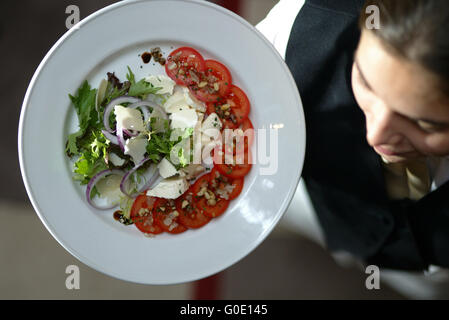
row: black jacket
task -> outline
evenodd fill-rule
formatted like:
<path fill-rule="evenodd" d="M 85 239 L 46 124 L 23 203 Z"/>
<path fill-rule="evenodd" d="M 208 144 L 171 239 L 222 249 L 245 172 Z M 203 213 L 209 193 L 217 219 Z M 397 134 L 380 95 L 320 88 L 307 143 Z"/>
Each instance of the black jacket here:
<path fill-rule="evenodd" d="M 416 202 L 409 200 L 392 201 L 387 197 L 380 158 L 366 142 L 365 119 L 353 96 L 350 79 L 354 53 L 360 36 L 357 24 L 359 14 L 363 4 L 362 0 L 308 0 L 297 16 L 291 32 L 286 54 L 286 61 L 295 79 L 303 102 L 306 121 L 307 142 L 303 177 L 325 235 L 328 249 L 348 251 L 366 262 L 380 267 L 411 270 L 424 270 L 431 264 L 449 267 L 449 183 L 445 184 Z"/>

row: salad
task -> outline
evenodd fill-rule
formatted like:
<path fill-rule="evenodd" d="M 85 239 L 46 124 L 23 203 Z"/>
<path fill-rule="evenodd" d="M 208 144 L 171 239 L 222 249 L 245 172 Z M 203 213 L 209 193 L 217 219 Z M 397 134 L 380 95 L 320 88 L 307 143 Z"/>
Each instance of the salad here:
<path fill-rule="evenodd" d="M 180 233 L 192 228 L 198 228 L 224 213 L 232 200 L 238 197 L 244 185 L 244 178 L 252 168 L 250 147 L 254 137 L 253 126 L 248 116 L 250 112 L 250 103 L 244 91 L 232 83 L 232 77 L 227 67 L 218 61 L 203 58 L 199 52 L 189 47 L 181 47 L 170 53 L 164 61 L 166 74 L 149 75 L 137 80 L 130 67 L 123 83 L 112 72 L 94 89 L 86 80 L 74 95 L 68 94 L 78 116 L 79 130 L 67 136 L 66 153 L 73 162 L 73 179 L 86 186 L 86 201 L 94 208 L 104 210 L 116 209 L 113 217 L 125 225 L 133 224 L 148 237 L 164 232 Z"/>

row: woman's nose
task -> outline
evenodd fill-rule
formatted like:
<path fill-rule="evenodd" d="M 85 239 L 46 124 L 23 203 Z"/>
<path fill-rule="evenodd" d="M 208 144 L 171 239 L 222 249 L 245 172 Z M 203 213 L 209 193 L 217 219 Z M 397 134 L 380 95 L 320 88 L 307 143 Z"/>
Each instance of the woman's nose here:
<path fill-rule="evenodd" d="M 384 106 L 377 108 L 373 108 L 373 112 L 371 112 L 367 118 L 367 139 L 368 143 L 372 146 L 385 145 L 394 145 L 399 143 L 402 139 L 402 135 L 398 132 L 397 128 L 397 124 L 399 120 L 397 115 L 388 108 Z"/>

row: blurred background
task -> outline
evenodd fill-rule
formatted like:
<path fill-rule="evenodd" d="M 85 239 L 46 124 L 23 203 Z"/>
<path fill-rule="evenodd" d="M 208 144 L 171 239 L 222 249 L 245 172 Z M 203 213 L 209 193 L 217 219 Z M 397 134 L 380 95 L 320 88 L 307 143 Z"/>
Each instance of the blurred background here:
<path fill-rule="evenodd" d="M 239 262 L 221 273 L 201 281 L 169 286 L 151 286 L 134 284 L 109 277 L 86 266 L 72 256 L 53 239 L 35 213 L 28 199 L 20 174 L 17 147 L 17 133 L 21 105 L 29 82 L 40 61 L 51 47 L 67 30 L 65 25 L 67 5 L 78 5 L 82 19 L 99 9 L 116 2 L 111 0 L 40 0 L 24 0 L 20 1 L 0 1 L 0 10 L 3 14 L 0 24 L 1 69 L 4 73 L 0 79 L 4 141 L 0 159 L 0 299 L 219 299 L 403 299 L 407 298 L 384 282 L 379 290 L 369 290 L 365 288 L 366 273 L 355 265 L 338 263 L 320 244 L 298 231 L 295 225 L 295 210 L 289 210 L 275 230 L 256 250 Z M 276 0 L 223 0 L 214 2 L 237 13 L 254 25 L 262 19 L 277 2 Z M 67 265 L 79 265 L 81 280 L 79 290 L 68 290 L 65 286 Z"/>

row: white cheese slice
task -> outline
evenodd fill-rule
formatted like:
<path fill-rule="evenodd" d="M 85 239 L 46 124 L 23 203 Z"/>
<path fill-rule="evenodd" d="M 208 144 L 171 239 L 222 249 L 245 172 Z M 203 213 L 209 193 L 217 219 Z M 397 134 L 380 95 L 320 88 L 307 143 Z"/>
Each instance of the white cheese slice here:
<path fill-rule="evenodd" d="M 222 127 L 222 124 L 217 114 L 215 113 L 211 113 L 203 122 L 201 128 L 202 135 L 203 134 L 213 138 L 215 140 L 219 138 L 220 131 Z"/>
<path fill-rule="evenodd" d="M 148 141 L 145 137 L 133 137 L 131 138 L 126 140 L 124 148 L 125 149 L 124 154 L 129 155 L 130 155 L 134 163 L 137 165 L 144 159 L 144 155 L 146 152 L 146 148 Z"/>
<path fill-rule="evenodd" d="M 124 107 L 120 105 L 116 105 L 114 108 L 114 113 L 116 117 L 117 127 L 120 127 L 124 129 L 139 131 L 145 131 L 144 123 L 143 121 L 141 112 L 137 109 L 132 109 Z"/>
<path fill-rule="evenodd" d="M 204 103 L 195 98 L 187 87 L 183 87 L 183 92 L 184 98 L 187 104 L 197 110 L 201 112 L 205 112 L 206 111 L 206 107 Z"/>
<path fill-rule="evenodd" d="M 168 113 L 172 113 L 181 110 L 179 109 L 189 108 L 189 106 L 185 99 L 185 97 L 182 89 L 177 88 L 172 96 L 169 97 L 166 101 L 163 106 L 164 110 Z"/>
<path fill-rule="evenodd" d="M 198 118 L 197 114 L 195 110 L 190 108 L 185 108 L 181 110 L 173 113 L 169 117 L 171 121 L 170 125 L 171 129 L 180 128 L 178 129 L 194 128 L 198 120 Z"/>
<path fill-rule="evenodd" d="M 199 164 L 189 164 L 189 165 L 181 169 L 181 170 L 184 175 L 186 179 L 192 179 L 198 176 L 204 172 L 205 172 L 206 168 L 203 166 Z"/>
<path fill-rule="evenodd" d="M 166 112 L 171 113 L 178 111 L 180 108 L 191 107 L 195 109 L 200 112 L 206 112 L 206 105 L 202 102 L 195 98 L 187 87 L 183 86 L 175 86 L 173 95 L 170 96 L 166 101 L 163 106 Z"/>
<path fill-rule="evenodd" d="M 125 163 L 125 160 L 120 157 L 116 154 L 112 152 L 111 151 L 108 155 L 109 160 L 111 161 L 113 165 L 120 167 L 121 166 Z"/>
<path fill-rule="evenodd" d="M 161 162 L 158 165 L 159 173 L 163 178 L 167 178 L 172 176 L 178 173 L 178 172 L 171 162 L 165 158 L 163 158 Z"/>
<path fill-rule="evenodd" d="M 163 198 L 170 199 L 175 199 L 182 195 L 189 187 L 188 181 L 183 177 L 178 177 L 174 178 L 168 178 L 163 180 L 155 187 L 147 191 L 147 195 L 150 196 Z"/>
<path fill-rule="evenodd" d="M 146 76 L 145 81 L 149 83 L 154 86 L 152 87 L 157 87 L 162 88 L 157 91 L 157 94 L 173 94 L 173 90 L 175 85 L 175 82 L 170 78 L 164 75 L 151 75 L 147 77 Z"/>
<path fill-rule="evenodd" d="M 121 197 L 125 197 L 124 196 L 120 189 L 120 184 L 123 177 L 120 175 L 113 174 L 106 177 L 98 181 L 96 185 L 96 188 L 99 193 L 101 198 L 106 198 L 109 204 L 118 203 Z"/>
<path fill-rule="evenodd" d="M 99 110 L 99 107 L 100 105 L 103 101 L 106 93 L 108 82 L 106 79 L 102 79 L 99 84 L 96 96 L 95 102 L 96 110 Z"/>

